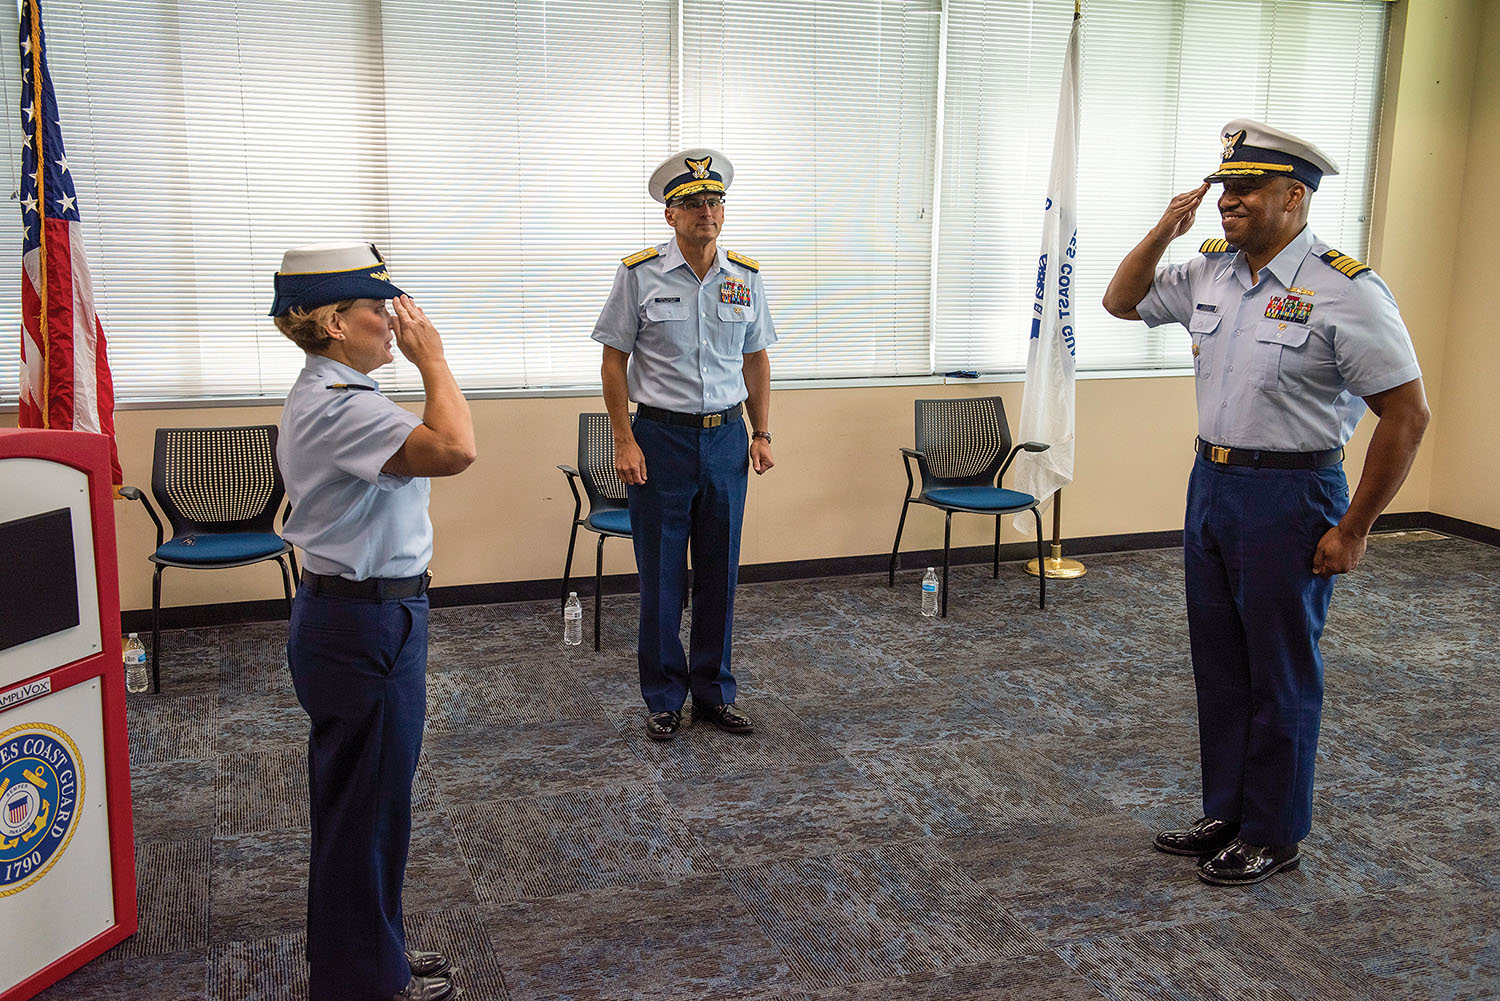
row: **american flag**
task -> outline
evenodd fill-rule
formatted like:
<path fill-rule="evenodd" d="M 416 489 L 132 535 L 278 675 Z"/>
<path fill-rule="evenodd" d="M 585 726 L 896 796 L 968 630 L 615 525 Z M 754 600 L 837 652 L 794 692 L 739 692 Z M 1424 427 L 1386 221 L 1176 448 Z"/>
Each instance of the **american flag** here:
<path fill-rule="evenodd" d="M 20 17 L 22 154 L 21 204 L 23 221 L 21 376 L 19 426 L 101 433 L 109 437 L 114 485 L 123 482 L 114 435 L 114 397 L 103 329 L 94 309 L 92 281 L 84 249 L 76 193 L 63 146 L 56 100 L 46 61 L 39 0 L 23 0 Z"/>

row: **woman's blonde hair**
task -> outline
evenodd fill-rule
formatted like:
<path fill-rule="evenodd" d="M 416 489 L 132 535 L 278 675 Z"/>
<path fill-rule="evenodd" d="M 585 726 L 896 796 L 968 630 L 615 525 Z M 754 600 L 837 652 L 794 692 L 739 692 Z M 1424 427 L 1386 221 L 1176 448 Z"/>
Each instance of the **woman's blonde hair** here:
<path fill-rule="evenodd" d="M 285 336 L 305 351 L 312 353 L 321 353 L 332 340 L 326 330 L 334 314 L 348 308 L 358 300 L 351 299 L 309 308 L 294 308 L 273 318 L 276 326 Z"/>

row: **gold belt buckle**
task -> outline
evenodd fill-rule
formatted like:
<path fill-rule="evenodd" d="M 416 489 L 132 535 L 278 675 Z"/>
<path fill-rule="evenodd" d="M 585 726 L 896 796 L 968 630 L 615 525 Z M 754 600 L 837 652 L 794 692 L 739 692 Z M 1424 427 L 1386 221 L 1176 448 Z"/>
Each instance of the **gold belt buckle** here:
<path fill-rule="evenodd" d="M 1231 449 L 1225 446 L 1211 445 L 1209 451 L 1209 461 L 1219 464 L 1228 464 Z"/>
<path fill-rule="evenodd" d="M 702 426 L 706 429 L 721 426 L 723 422 L 723 413 L 714 413 L 716 414 L 706 415 L 702 418 Z"/>

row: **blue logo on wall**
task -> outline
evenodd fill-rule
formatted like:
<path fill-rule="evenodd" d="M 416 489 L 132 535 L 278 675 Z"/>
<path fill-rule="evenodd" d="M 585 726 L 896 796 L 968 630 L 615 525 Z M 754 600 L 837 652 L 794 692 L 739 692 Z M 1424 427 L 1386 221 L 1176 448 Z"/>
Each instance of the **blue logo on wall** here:
<path fill-rule="evenodd" d="M 0 734 L 0 897 L 17 893 L 39 880 L 65 851 L 75 831 L 83 795 L 84 777 L 78 749 L 64 731 L 47 724 L 33 723 L 16 726 Z"/>

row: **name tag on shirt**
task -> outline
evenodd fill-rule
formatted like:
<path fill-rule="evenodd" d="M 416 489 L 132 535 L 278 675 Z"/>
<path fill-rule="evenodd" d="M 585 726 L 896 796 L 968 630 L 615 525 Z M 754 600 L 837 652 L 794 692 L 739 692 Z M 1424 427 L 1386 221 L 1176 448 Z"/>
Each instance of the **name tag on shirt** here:
<path fill-rule="evenodd" d="M 1218 308 L 1216 304 L 1199 303 L 1195 305 L 1195 310 L 1216 313 Z"/>
<path fill-rule="evenodd" d="M 750 305 L 750 295 L 748 287 L 745 283 L 733 278 L 725 278 L 721 284 L 720 289 L 720 299 L 721 303 L 745 306 Z"/>
<path fill-rule="evenodd" d="M 673 296 L 671 297 L 656 297 L 653 299 L 653 303 L 660 304 L 673 304 L 681 302 L 681 298 L 677 296 Z"/>

